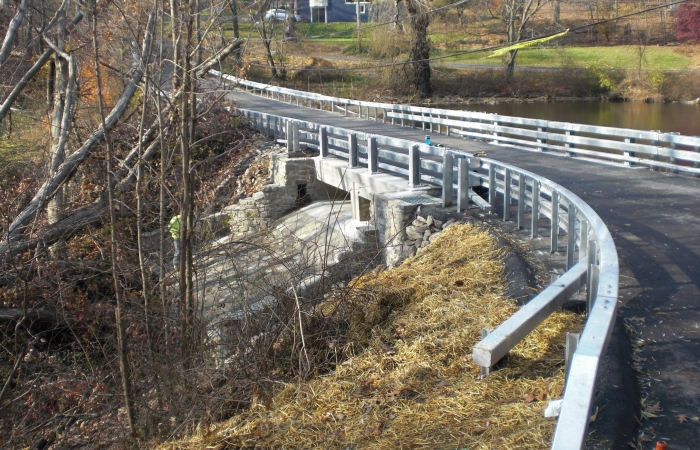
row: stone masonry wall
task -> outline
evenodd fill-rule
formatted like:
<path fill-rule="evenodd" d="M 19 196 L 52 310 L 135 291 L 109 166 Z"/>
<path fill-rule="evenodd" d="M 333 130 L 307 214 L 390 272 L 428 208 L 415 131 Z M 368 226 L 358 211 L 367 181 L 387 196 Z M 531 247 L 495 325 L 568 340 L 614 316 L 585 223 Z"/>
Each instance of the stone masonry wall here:
<path fill-rule="evenodd" d="M 293 209 L 307 202 L 317 199 L 315 166 L 313 160 L 309 158 L 291 158 L 286 154 L 271 154 L 270 171 L 272 183 L 262 186 L 262 190 L 247 198 L 240 200 L 238 204 L 229 206 L 223 209 L 223 213 L 227 214 L 229 218 L 229 226 L 233 236 L 238 237 L 268 229 L 275 220 L 283 216 Z"/>
<path fill-rule="evenodd" d="M 398 198 L 392 198 L 397 194 L 378 194 L 374 196 L 375 205 L 374 211 L 378 241 L 385 244 L 384 249 L 384 264 L 389 268 L 397 267 L 406 259 L 414 256 L 419 253 L 445 229 L 454 223 L 453 219 L 443 222 L 425 214 L 421 214 L 419 206 L 402 201 Z"/>

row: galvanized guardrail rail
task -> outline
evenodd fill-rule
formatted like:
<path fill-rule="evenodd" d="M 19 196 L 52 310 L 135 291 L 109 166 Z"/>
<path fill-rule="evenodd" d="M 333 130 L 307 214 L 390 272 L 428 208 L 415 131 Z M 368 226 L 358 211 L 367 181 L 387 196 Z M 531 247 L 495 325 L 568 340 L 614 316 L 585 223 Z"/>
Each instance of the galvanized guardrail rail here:
<path fill-rule="evenodd" d="M 423 129 L 435 133 L 453 134 L 542 152 L 553 151 L 572 156 L 583 156 L 623 163 L 627 166 L 644 166 L 652 169 L 686 173 L 700 176 L 700 137 L 683 136 L 678 134 L 579 124 L 508 116 L 478 112 L 459 111 L 363 101 L 333 97 L 254 82 L 222 74 L 212 70 L 211 75 L 223 77 L 257 94 L 285 102 L 314 107 L 353 116 Z"/>
<path fill-rule="evenodd" d="M 469 197 L 484 209 L 495 212 L 498 205 L 504 221 L 514 219 L 521 228 L 529 228 L 532 238 L 543 232 L 549 234 L 552 253 L 565 248 L 567 271 L 517 312 L 475 345 L 472 359 L 484 368 L 491 367 L 574 293 L 585 287 L 587 294 L 587 321 L 568 366 L 568 374 L 562 407 L 551 449 L 582 449 L 585 440 L 598 370 L 614 325 L 617 305 L 619 270 L 616 249 L 608 229 L 592 208 L 567 189 L 543 177 L 511 165 L 447 148 L 431 146 L 413 141 L 367 134 L 356 131 L 247 110 L 238 110 L 254 123 L 257 130 L 270 136 L 285 138 L 290 151 L 298 150 L 301 144 L 320 150 L 320 158 L 336 157 L 348 160 L 349 168 L 376 173 L 380 171 L 408 179 L 407 189 L 425 184 L 442 187 L 442 200 L 445 207 L 456 201 L 457 210 L 465 210 Z M 488 199 L 484 200 L 473 192 L 472 186 L 488 187 Z"/>

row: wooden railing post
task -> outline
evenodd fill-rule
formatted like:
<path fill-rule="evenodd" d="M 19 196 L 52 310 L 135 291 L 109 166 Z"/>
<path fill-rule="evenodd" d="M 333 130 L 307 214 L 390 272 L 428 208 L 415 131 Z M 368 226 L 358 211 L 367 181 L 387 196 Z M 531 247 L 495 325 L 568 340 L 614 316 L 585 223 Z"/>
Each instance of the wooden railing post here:
<path fill-rule="evenodd" d="M 358 158 L 358 153 L 357 136 L 354 132 L 348 135 L 349 157 L 349 167 L 354 168 L 359 166 Z"/>
<path fill-rule="evenodd" d="M 488 201 L 492 208 L 495 206 L 497 189 L 496 186 L 496 166 L 493 162 L 489 163 L 488 182 Z"/>
<path fill-rule="evenodd" d="M 538 145 L 537 150 L 541 152 L 546 152 L 547 150 L 547 138 L 538 138 L 537 141 Z M 545 133 L 547 133 L 547 127 L 545 126 L 540 126 L 542 127 L 538 127 L 538 132 Z"/>
<path fill-rule="evenodd" d="M 551 227 L 550 242 L 551 240 L 550 252 L 553 253 L 558 251 L 558 244 L 559 222 L 559 196 L 558 191 L 554 190 L 552 194 L 551 206 L 550 229 Z"/>
<path fill-rule="evenodd" d="M 517 221 L 517 225 L 519 229 L 524 228 L 524 223 L 525 201 L 526 185 L 525 176 L 523 173 L 519 173 L 519 185 L 518 200 Z"/>
<path fill-rule="evenodd" d="M 446 207 L 452 204 L 453 194 L 453 155 L 449 152 L 446 151 L 443 156 L 443 160 L 442 189 L 442 206 Z"/>
<path fill-rule="evenodd" d="M 567 148 L 574 148 L 574 144 L 566 140 L 564 146 Z M 566 131 L 565 134 L 567 136 L 575 136 L 575 132 L 573 131 Z M 566 154 L 567 156 L 574 157 L 576 153 L 572 152 L 568 152 L 567 150 Z"/>
<path fill-rule="evenodd" d="M 539 212 L 540 207 L 539 202 L 539 181 L 534 179 L 533 178 L 532 198 L 531 231 L 531 238 L 538 238 Z"/>
<path fill-rule="evenodd" d="M 567 239 L 567 257 L 566 270 L 569 270 L 574 264 L 575 240 L 576 235 L 575 230 L 576 211 L 574 206 L 569 202 L 568 209 L 568 216 Z"/>
<path fill-rule="evenodd" d="M 470 187 L 469 178 L 469 161 L 463 157 L 457 158 L 458 166 L 458 181 L 457 204 L 457 211 L 459 212 L 468 209 L 468 195 Z"/>
<path fill-rule="evenodd" d="M 320 155 L 322 159 L 328 157 L 328 143 L 327 128 L 322 126 L 321 126 L 319 130 L 319 139 Z"/>
<path fill-rule="evenodd" d="M 510 169 L 506 168 L 504 176 L 504 195 L 503 218 L 504 223 L 510 219 L 511 188 L 511 173 Z"/>
<path fill-rule="evenodd" d="M 623 155 L 627 157 L 635 157 L 637 153 L 633 152 L 626 151 L 622 153 L 624 154 Z M 624 165 L 628 167 L 631 167 L 636 165 L 636 163 L 629 161 L 624 161 Z M 626 138 L 625 141 L 627 143 L 635 143 L 635 138 Z"/>
<path fill-rule="evenodd" d="M 300 149 L 299 140 L 299 122 L 297 121 L 293 121 L 292 127 L 292 131 L 293 151 L 297 153 Z"/>
<path fill-rule="evenodd" d="M 370 174 L 374 174 L 378 172 L 378 151 L 377 140 L 375 136 L 370 136 L 367 140 L 368 162 L 368 171 Z"/>
<path fill-rule="evenodd" d="M 293 127 L 292 120 L 288 119 L 286 123 L 286 132 L 287 148 L 288 153 L 290 153 L 294 151 L 293 146 Z"/>
<path fill-rule="evenodd" d="M 412 145 L 409 149 L 409 186 L 412 188 L 419 187 L 421 183 L 420 176 L 420 149 L 419 145 Z"/>

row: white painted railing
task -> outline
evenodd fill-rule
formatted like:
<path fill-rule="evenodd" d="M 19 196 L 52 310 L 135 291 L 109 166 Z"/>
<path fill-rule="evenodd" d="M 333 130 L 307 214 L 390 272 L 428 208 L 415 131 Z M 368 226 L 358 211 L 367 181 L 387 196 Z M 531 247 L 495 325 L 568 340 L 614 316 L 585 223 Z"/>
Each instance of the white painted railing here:
<path fill-rule="evenodd" d="M 211 75 L 223 77 L 254 93 L 281 101 L 318 108 L 353 116 L 423 129 L 435 133 L 453 134 L 543 152 L 550 151 L 559 152 L 572 156 L 584 156 L 619 162 L 629 166 L 641 165 L 657 170 L 662 169 L 700 175 L 700 137 L 683 136 L 678 134 L 589 125 L 507 116 L 478 112 L 449 110 L 363 101 L 333 97 L 254 82 L 211 71 Z"/>
<path fill-rule="evenodd" d="M 487 368 L 492 366 L 548 316 L 582 287 L 586 288 L 588 317 L 576 349 L 569 363 L 563 403 L 551 449 L 582 449 L 585 440 L 598 370 L 614 325 L 617 304 L 619 269 L 616 249 L 608 229 L 592 208 L 567 189 L 543 177 L 511 165 L 442 147 L 434 147 L 413 141 L 367 134 L 356 131 L 247 110 L 238 110 L 251 120 L 257 130 L 269 136 L 285 139 L 290 152 L 298 151 L 301 145 L 320 150 L 320 158 L 337 157 L 348 160 L 350 168 L 376 173 L 380 170 L 408 179 L 407 188 L 428 184 L 442 187 L 442 199 L 444 207 L 456 202 L 458 211 L 465 210 L 468 198 L 494 213 L 499 205 L 503 221 L 515 219 L 521 228 L 529 228 L 532 238 L 544 231 L 549 234 L 552 253 L 563 247 L 567 257 L 567 272 L 549 286 L 475 346 L 473 356 L 474 362 Z M 472 186 L 488 187 L 488 199 L 484 200 L 473 192 Z M 561 244 L 559 234 L 563 231 L 567 235 Z"/>

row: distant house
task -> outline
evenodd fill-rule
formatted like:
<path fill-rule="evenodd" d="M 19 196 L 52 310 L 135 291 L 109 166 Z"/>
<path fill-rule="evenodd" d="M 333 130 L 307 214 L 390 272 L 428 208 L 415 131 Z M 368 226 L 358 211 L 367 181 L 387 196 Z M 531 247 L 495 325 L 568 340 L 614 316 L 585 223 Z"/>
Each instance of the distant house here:
<path fill-rule="evenodd" d="M 335 22 L 356 22 L 356 5 L 355 1 L 343 0 L 297 0 L 297 14 L 301 17 L 303 21 L 326 23 Z M 364 2 L 360 1 L 360 18 L 362 22 L 368 21 L 371 6 L 371 2 Z"/>

